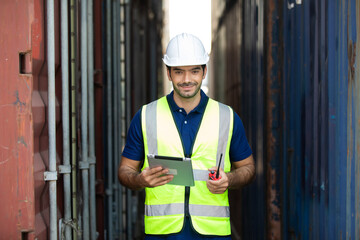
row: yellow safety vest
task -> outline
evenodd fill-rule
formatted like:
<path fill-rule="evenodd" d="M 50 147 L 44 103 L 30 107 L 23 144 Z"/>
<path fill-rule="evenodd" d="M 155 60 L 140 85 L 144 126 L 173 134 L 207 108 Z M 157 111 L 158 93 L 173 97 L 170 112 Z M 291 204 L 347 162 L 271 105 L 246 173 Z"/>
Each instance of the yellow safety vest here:
<path fill-rule="evenodd" d="M 225 172 L 229 172 L 231 168 L 229 157 L 230 140 L 232 136 L 233 128 L 233 112 L 231 108 L 209 98 L 194 144 L 191 159 L 194 172 L 195 186 L 186 188 L 190 188 L 188 203 L 185 200 L 185 187 L 181 186 L 168 184 L 153 188 L 146 188 L 145 209 L 145 234 L 168 234 L 180 232 L 183 227 L 185 213 L 190 215 L 192 226 L 199 233 L 205 235 L 212 235 L 225 236 L 231 234 L 230 221 L 230 214 L 227 189 L 223 194 L 213 194 L 207 189 L 206 182 L 209 174 L 208 169 L 217 165 L 221 154 L 223 154 L 221 163 L 221 167 Z M 145 160 L 143 169 L 148 166 L 147 154 L 152 154 L 179 157 L 185 157 L 181 138 L 178 131 L 168 103 L 166 97 L 163 97 L 147 105 L 143 106 L 141 116 L 142 129 L 144 141 L 145 155 Z M 188 208 L 188 213 L 184 210 Z"/>

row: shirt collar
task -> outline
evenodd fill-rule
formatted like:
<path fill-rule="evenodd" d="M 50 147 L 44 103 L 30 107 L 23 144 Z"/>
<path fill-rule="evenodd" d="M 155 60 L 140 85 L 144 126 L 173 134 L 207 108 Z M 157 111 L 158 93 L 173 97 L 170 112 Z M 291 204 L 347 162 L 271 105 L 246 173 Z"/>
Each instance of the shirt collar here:
<path fill-rule="evenodd" d="M 209 97 L 202 91 L 204 90 L 200 90 L 201 99 L 199 104 L 190 112 L 193 112 L 204 113 Z M 174 93 L 174 91 L 173 91 L 166 96 L 171 110 L 174 112 L 179 111 L 177 110 L 181 109 L 175 102 L 173 97 Z"/>

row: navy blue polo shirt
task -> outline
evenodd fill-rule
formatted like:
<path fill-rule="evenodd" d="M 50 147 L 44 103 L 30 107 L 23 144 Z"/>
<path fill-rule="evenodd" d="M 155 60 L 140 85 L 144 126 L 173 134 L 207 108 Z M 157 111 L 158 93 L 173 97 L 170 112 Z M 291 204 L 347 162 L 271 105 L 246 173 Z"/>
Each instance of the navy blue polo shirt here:
<path fill-rule="evenodd" d="M 197 107 L 192 110 L 188 115 L 183 108 L 178 107 L 173 98 L 173 91 L 166 96 L 171 110 L 173 114 L 175 122 L 179 130 L 184 145 L 185 155 L 191 155 L 191 147 L 194 141 L 204 112 L 209 98 L 201 89 L 201 100 Z M 125 146 L 122 155 L 127 158 L 134 160 L 143 161 L 144 159 L 144 147 L 141 123 L 141 108 L 133 118 L 129 128 Z M 230 161 L 234 162 L 236 161 L 240 161 L 250 156 L 252 152 L 247 140 L 243 124 L 239 116 L 234 111 L 234 121 L 233 134 L 230 147 Z M 151 236 L 147 235 L 145 239 L 153 240 L 162 239 L 172 240 L 189 239 L 213 239 L 211 240 L 219 239 L 223 240 L 232 238 L 228 237 L 215 237 L 210 238 L 198 234 L 191 228 L 189 220 L 186 220 L 183 230 L 179 233 L 165 236 Z"/>

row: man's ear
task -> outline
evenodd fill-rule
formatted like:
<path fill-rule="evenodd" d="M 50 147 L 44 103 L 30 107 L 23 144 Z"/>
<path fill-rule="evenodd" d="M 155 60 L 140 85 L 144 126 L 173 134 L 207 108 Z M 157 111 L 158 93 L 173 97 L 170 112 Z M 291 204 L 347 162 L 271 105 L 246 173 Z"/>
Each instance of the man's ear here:
<path fill-rule="evenodd" d="M 167 74 L 169 81 L 173 81 L 171 79 L 171 71 L 170 73 L 171 70 L 172 69 L 167 67 Z"/>
<path fill-rule="evenodd" d="M 205 79 L 207 72 L 207 66 L 205 66 L 203 75 L 203 79 Z"/>

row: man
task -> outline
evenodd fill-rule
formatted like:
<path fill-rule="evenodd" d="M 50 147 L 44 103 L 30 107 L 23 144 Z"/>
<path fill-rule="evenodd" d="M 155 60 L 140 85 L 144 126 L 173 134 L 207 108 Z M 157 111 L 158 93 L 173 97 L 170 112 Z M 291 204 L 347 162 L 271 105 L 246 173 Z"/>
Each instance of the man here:
<path fill-rule="evenodd" d="M 133 118 L 128 133 L 126 145 L 123 152 L 118 174 L 119 179 L 122 185 L 135 190 L 145 188 L 146 192 L 145 207 L 145 239 L 231 239 L 230 216 L 228 197 L 228 188 L 239 188 L 251 182 L 255 175 L 255 166 L 251 151 L 246 138 L 244 128 L 238 115 L 229 107 L 210 99 L 200 88 L 207 71 L 207 64 L 209 57 L 199 39 L 191 34 L 179 34 L 169 42 L 163 61 L 167 67 L 167 75 L 173 86 L 174 90 L 170 94 L 142 107 Z M 195 175 L 195 186 L 187 187 L 168 184 L 173 178 L 172 174 L 167 174 L 168 170 L 160 167 L 148 168 L 147 154 L 154 154 L 177 157 L 191 157 L 193 167 Z M 216 171 L 221 157 L 220 179 L 216 180 L 209 179 L 209 171 Z"/>

